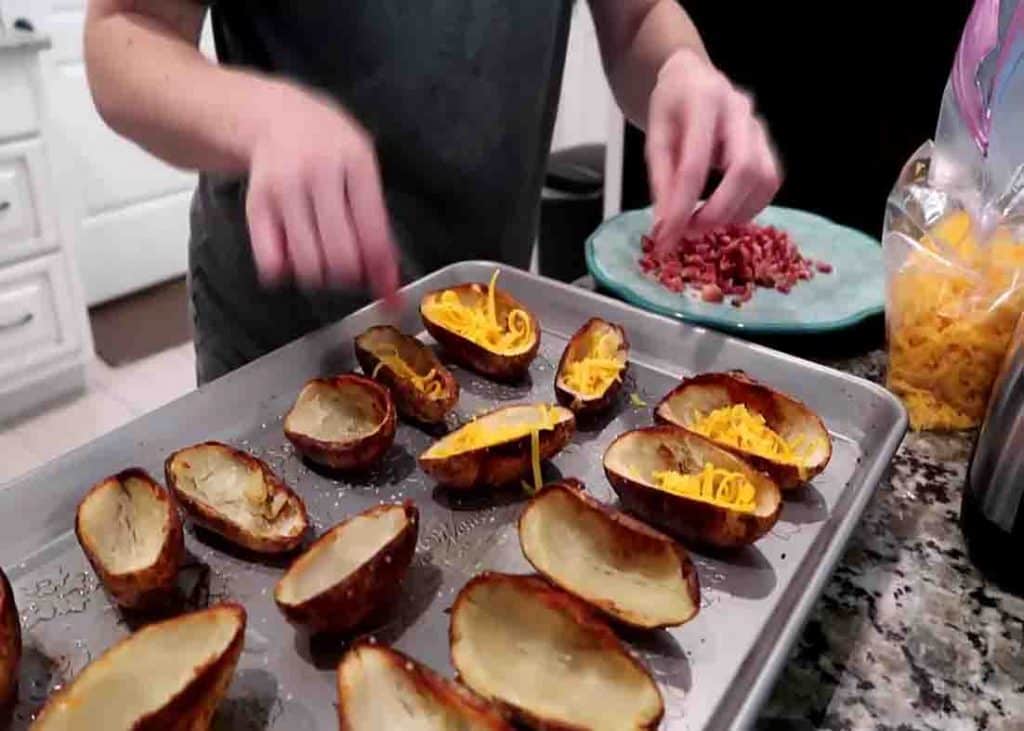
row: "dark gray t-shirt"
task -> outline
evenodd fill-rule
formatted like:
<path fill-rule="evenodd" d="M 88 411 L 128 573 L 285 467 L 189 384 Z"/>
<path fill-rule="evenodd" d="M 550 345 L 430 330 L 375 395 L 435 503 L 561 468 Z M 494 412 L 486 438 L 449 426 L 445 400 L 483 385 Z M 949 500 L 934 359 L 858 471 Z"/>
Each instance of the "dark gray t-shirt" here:
<path fill-rule="evenodd" d="M 540 189 L 560 85 L 572 0 L 260 0 L 213 0 L 212 20 L 220 62 L 254 68 L 301 81 L 337 99 L 370 131 L 376 143 L 392 225 L 403 256 L 403 276 L 409 279 L 465 258 L 488 258 L 526 267 L 535 233 Z M 190 278 L 200 381 L 208 381 L 349 312 L 366 301 L 364 292 L 305 295 L 291 288 L 266 292 L 257 283 L 245 218 L 245 180 L 203 174 L 193 202 L 190 253 Z"/>

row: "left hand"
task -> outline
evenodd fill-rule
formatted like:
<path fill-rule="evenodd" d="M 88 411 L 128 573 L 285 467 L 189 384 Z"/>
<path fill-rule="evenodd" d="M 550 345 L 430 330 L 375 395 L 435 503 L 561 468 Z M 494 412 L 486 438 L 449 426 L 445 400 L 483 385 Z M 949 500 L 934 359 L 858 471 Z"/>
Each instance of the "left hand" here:
<path fill-rule="evenodd" d="M 649 102 L 646 154 L 655 209 L 656 242 L 669 244 L 685 233 L 706 230 L 723 224 L 748 221 L 769 203 L 781 185 L 782 175 L 763 123 L 755 114 L 750 97 L 738 89 L 704 57 L 691 50 L 681 50 L 671 55 L 661 68 Z M 723 172 L 722 180 L 707 201 L 696 207 L 712 167 Z"/>

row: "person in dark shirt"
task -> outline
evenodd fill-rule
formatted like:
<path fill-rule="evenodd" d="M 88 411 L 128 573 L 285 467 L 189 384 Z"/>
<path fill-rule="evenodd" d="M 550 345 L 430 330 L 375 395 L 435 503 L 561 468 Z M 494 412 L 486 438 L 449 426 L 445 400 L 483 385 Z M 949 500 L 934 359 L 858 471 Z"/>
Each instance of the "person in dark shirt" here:
<path fill-rule="evenodd" d="M 85 54 L 89 83 L 99 111 L 113 128 L 173 165 L 201 171 L 192 211 L 189 274 L 200 381 L 207 381 L 353 310 L 371 296 L 392 297 L 400 281 L 465 258 L 491 258 L 525 268 L 535 236 L 539 197 L 565 55 L 572 0 L 212 0 L 90 0 L 86 21 Z M 748 219 L 770 201 L 781 180 L 768 137 L 747 95 L 737 90 L 709 60 L 694 26 L 675 0 L 590 0 L 607 76 L 626 115 L 650 133 L 648 143 L 652 187 L 666 240 L 683 230 Z M 201 27 L 210 14 L 220 64 L 207 60 L 197 48 Z M 723 170 L 722 182 L 702 207 L 696 205 L 710 167 Z"/>

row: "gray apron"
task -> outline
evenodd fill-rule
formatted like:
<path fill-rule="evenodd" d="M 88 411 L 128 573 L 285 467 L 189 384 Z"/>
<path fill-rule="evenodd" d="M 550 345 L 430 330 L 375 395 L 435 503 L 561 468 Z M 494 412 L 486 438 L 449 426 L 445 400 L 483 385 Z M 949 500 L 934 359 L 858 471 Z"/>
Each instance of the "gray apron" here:
<path fill-rule="evenodd" d="M 560 85 L 572 0 L 214 0 L 211 11 L 218 56 L 222 64 L 249 67 L 295 79 L 337 98 L 375 138 L 392 225 L 402 254 L 402 275 L 406 281 L 465 258 L 486 258 L 526 267 L 536 231 L 539 196 Z M 192 205 L 189 274 L 199 381 L 205 383 L 367 303 L 365 292 L 304 294 L 291 287 L 267 291 L 258 284 L 245 217 L 246 179 L 202 174 Z"/>

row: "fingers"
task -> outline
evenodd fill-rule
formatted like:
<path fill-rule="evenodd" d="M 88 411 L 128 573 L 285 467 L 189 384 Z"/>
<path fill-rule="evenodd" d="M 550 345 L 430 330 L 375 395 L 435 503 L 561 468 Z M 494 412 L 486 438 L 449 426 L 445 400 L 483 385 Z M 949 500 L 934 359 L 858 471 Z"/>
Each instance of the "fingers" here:
<path fill-rule="evenodd" d="M 651 195 L 654 205 L 654 217 L 656 224 L 664 218 L 664 209 L 667 204 L 668 191 L 671 181 L 674 162 L 676 158 L 673 143 L 673 123 L 667 109 L 652 95 L 651 108 L 648 118 L 648 126 L 645 150 Z"/>
<path fill-rule="evenodd" d="M 286 254 L 282 224 L 272 195 L 268 186 L 254 180 L 250 184 L 246 200 L 246 211 L 252 248 L 258 276 L 264 286 L 276 286 L 288 279 L 289 265 Z"/>
<path fill-rule="evenodd" d="M 394 297 L 399 284 L 398 261 L 388 222 L 388 216 L 381 189 L 380 177 L 372 147 L 368 146 L 352 157 L 346 169 L 345 187 L 355 233 L 358 238 L 366 274 L 372 292 L 375 296 L 388 299 Z"/>
<path fill-rule="evenodd" d="M 708 177 L 713 149 L 717 115 L 713 105 L 695 104 L 680 111 L 681 118 L 675 134 L 679 135 L 678 154 L 673 173 L 664 193 L 663 224 L 659 240 L 674 241 L 688 228 L 695 208 Z"/>
<path fill-rule="evenodd" d="M 721 163 L 724 174 L 721 181 L 709 199 L 693 217 L 692 229 L 704 230 L 738 220 L 738 214 L 747 208 L 747 200 L 756 193 L 755 188 L 763 187 L 760 181 L 760 171 L 761 157 L 757 148 L 759 124 L 752 114 L 752 105 L 747 97 L 737 93 L 727 102 L 728 106 L 720 121 L 719 144 L 722 150 Z"/>
<path fill-rule="evenodd" d="M 343 165 L 321 165 L 313 181 L 313 201 L 323 260 L 325 265 L 326 284 L 337 287 L 357 287 L 364 281 L 364 267 L 345 194 L 345 173 Z"/>
<path fill-rule="evenodd" d="M 322 288 L 325 283 L 324 271 L 325 266 L 315 220 L 311 192 L 300 178 L 287 178 L 279 184 L 276 193 L 280 203 L 285 232 L 285 237 L 288 256 L 291 262 L 296 282 L 303 288 L 313 290 Z"/>

